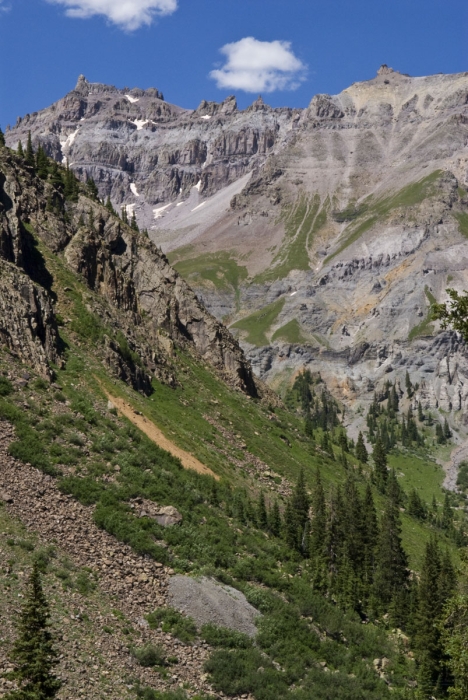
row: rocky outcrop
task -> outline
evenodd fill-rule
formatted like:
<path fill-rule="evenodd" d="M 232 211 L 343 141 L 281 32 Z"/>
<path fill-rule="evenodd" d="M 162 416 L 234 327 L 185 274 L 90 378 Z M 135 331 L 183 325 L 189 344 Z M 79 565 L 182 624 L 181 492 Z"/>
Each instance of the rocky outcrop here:
<path fill-rule="evenodd" d="M 51 378 L 50 363 L 58 363 L 59 359 L 57 327 L 50 298 L 40 286 L 32 282 L 30 278 L 10 263 L 0 260 L 0 345 L 6 347 L 15 357 L 19 358 L 45 378 Z"/>
<path fill-rule="evenodd" d="M 233 385 L 252 396 L 258 396 L 250 367 L 238 344 L 224 326 L 208 313 L 190 288 L 171 267 L 165 257 L 146 236 L 133 230 L 103 206 L 81 194 L 77 203 L 65 202 L 60 192 L 48 181 L 42 181 L 18 159 L 3 149 L 0 155 L 0 238 L 4 272 L 0 282 L 6 288 L 1 300 L 5 312 L 0 327 L 5 344 L 12 349 L 16 346 L 25 360 L 45 369 L 48 361 L 56 362 L 58 351 L 58 337 L 50 290 L 52 278 L 44 259 L 37 249 L 37 236 L 51 251 L 63 255 L 70 268 L 83 277 L 90 289 L 97 294 L 93 311 L 100 315 L 109 313 L 99 309 L 99 299 L 106 299 L 115 310 L 113 322 L 130 339 L 135 329 L 140 337 L 140 353 L 123 352 L 118 342 L 110 338 L 106 338 L 104 362 L 114 373 L 140 391 L 151 393 L 151 374 L 163 378 L 158 368 L 167 352 L 162 337 L 184 346 L 195 353 L 224 376 Z M 59 213 L 47 204 L 56 196 L 60 201 Z M 141 360 L 141 366 L 132 359 L 132 353 Z"/>

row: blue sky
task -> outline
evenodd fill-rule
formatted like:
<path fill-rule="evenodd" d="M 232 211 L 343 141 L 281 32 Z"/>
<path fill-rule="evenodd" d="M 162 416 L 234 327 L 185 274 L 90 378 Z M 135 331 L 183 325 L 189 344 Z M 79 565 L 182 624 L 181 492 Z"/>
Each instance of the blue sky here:
<path fill-rule="evenodd" d="M 0 125 L 14 124 L 17 116 L 46 107 L 72 89 L 80 72 L 93 82 L 105 82 L 121 87 L 158 87 L 169 101 L 192 109 L 203 99 L 220 101 L 234 92 L 241 107 L 249 105 L 260 91 L 271 105 L 306 106 L 314 94 L 321 92 L 336 93 L 354 82 L 373 77 L 382 62 L 411 75 L 468 71 L 468 0 L 326 0 L 0 0 Z"/>

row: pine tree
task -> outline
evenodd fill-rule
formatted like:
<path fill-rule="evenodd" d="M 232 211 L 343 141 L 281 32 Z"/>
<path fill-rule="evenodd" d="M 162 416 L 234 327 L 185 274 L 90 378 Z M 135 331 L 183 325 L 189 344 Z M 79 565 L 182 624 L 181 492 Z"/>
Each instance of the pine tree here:
<path fill-rule="evenodd" d="M 446 686 L 448 681 L 443 662 L 444 655 L 441 638 L 439 622 L 442 616 L 445 604 L 453 592 L 455 584 L 455 576 L 450 559 L 446 553 L 442 559 L 436 539 L 431 539 L 426 545 L 425 553 L 421 570 L 418 594 L 418 605 L 413 626 L 413 634 L 412 645 L 416 653 L 416 658 L 419 668 L 418 680 L 419 686 L 427 694 L 420 697 L 430 697 L 437 684 Z"/>
<path fill-rule="evenodd" d="M 327 535 L 327 514 L 325 496 L 321 479 L 320 470 L 316 471 L 315 482 L 311 502 L 311 512 L 312 510 L 309 539 L 309 551 L 314 570 L 314 577 L 313 579 L 314 587 L 320 590 L 326 588 L 327 568 L 327 551 L 326 547 Z"/>
<path fill-rule="evenodd" d="M 121 207 L 121 217 L 122 221 L 124 224 L 128 224 L 128 218 L 127 209 L 125 205 Z"/>
<path fill-rule="evenodd" d="M 452 436 L 452 433 L 449 426 L 447 419 L 446 417 L 444 420 L 444 423 L 443 432 L 445 440 L 449 440 Z"/>
<path fill-rule="evenodd" d="M 368 453 L 364 441 L 363 436 L 360 430 L 358 437 L 356 445 L 356 452 L 355 450 L 356 458 L 363 464 L 367 464 L 368 460 Z"/>
<path fill-rule="evenodd" d="M 409 495 L 407 511 L 409 515 L 418 519 L 422 520 L 426 518 L 427 514 L 426 506 L 417 492 L 413 487 Z"/>
<path fill-rule="evenodd" d="M 48 167 L 49 165 L 47 156 L 42 146 L 43 145 L 39 145 L 36 154 L 36 169 L 38 177 L 42 179 L 47 179 L 48 175 Z"/>
<path fill-rule="evenodd" d="M 413 394 L 413 388 L 408 371 L 406 371 L 405 378 L 405 382 L 407 394 L 408 398 L 411 398 Z"/>
<path fill-rule="evenodd" d="M 313 439 L 314 435 L 313 428 L 313 423 L 311 418 L 310 411 L 308 411 L 305 418 L 304 429 L 305 435 L 311 439 Z"/>
<path fill-rule="evenodd" d="M 35 160 L 34 153 L 32 145 L 31 133 L 29 130 L 28 134 L 26 150 L 25 155 L 25 162 L 32 167 L 36 166 L 35 165 Z"/>
<path fill-rule="evenodd" d="M 55 697 L 60 688 L 60 682 L 53 673 L 53 669 L 57 662 L 57 653 L 54 648 L 52 637 L 49 627 L 49 607 L 43 591 L 38 564 L 35 562 L 29 581 L 29 591 L 22 610 L 19 623 L 18 636 L 11 653 L 11 660 L 15 667 L 15 671 L 11 674 L 11 678 L 17 681 L 18 689 L 12 691 L 5 696 L 5 700 L 44 700 Z"/>
<path fill-rule="evenodd" d="M 381 493 L 385 493 L 386 484 L 388 479 L 388 474 L 386 454 L 381 441 L 378 436 L 373 451 L 372 456 L 374 463 L 374 478 L 377 487 Z"/>
<path fill-rule="evenodd" d="M 446 492 L 445 495 L 442 514 L 441 523 L 441 527 L 447 530 L 451 529 L 453 526 L 453 511 L 451 506 L 450 499 L 448 492 Z"/>
<path fill-rule="evenodd" d="M 376 550 L 376 562 L 373 591 L 377 612 L 388 610 L 393 598 L 405 588 L 408 581 L 407 558 L 402 546 L 401 537 L 401 525 L 399 511 L 395 504 L 388 500 L 381 522 L 379 537 Z"/>
<path fill-rule="evenodd" d="M 288 500 L 286 504 L 283 523 L 284 537 L 286 543 L 289 548 L 295 550 L 297 549 L 299 537 L 298 534 L 297 522 L 293 508 L 290 500 Z"/>
<path fill-rule="evenodd" d="M 362 507 L 362 555 L 363 561 L 362 574 L 363 596 L 366 601 L 370 594 L 374 576 L 375 562 L 375 556 L 379 533 L 377 518 L 371 487 L 367 484 Z"/>
<path fill-rule="evenodd" d="M 113 206 L 111 201 L 110 196 L 108 196 L 106 201 L 105 206 L 111 214 L 116 215 L 116 212 Z"/>
<path fill-rule="evenodd" d="M 440 423 L 436 422 L 436 439 L 438 444 L 445 444 L 446 440 L 443 429 Z"/>
<path fill-rule="evenodd" d="M 98 189 L 94 180 L 92 177 L 89 177 L 86 183 L 87 193 L 89 197 L 96 201 L 98 201 Z"/>
<path fill-rule="evenodd" d="M 388 474 L 388 477 L 386 487 L 386 493 L 387 497 L 395 503 L 395 505 L 400 505 L 402 501 L 402 490 L 398 482 L 395 471 L 393 467 Z"/>
<path fill-rule="evenodd" d="M 309 514 L 310 500 L 307 492 L 303 469 L 301 469 L 299 475 L 295 490 L 292 496 L 291 503 L 292 508 L 297 525 L 297 532 L 300 539 L 298 543 L 299 548 L 303 551 L 305 550 L 304 539 L 305 529 L 309 519 Z"/>
<path fill-rule="evenodd" d="M 424 414 L 423 414 L 421 402 L 419 400 L 418 405 L 418 420 L 421 422 L 425 421 L 424 420 Z"/>
<path fill-rule="evenodd" d="M 281 516 L 277 500 L 275 501 L 272 508 L 270 512 L 269 523 L 269 530 L 274 536 L 279 537 L 281 532 Z"/>
<path fill-rule="evenodd" d="M 24 152 L 21 140 L 18 141 L 17 152 L 18 156 L 24 158 Z"/>
<path fill-rule="evenodd" d="M 4 134 L 0 126 L 0 147 L 5 147 L 6 143 L 5 144 L 5 139 Z"/>
<path fill-rule="evenodd" d="M 139 232 L 139 229 L 136 217 L 135 211 L 133 211 L 130 225 L 133 231 Z"/>
<path fill-rule="evenodd" d="M 259 498 L 257 508 L 257 522 L 260 529 L 266 530 L 268 525 L 267 510 L 266 511 L 265 497 L 262 491 Z"/>

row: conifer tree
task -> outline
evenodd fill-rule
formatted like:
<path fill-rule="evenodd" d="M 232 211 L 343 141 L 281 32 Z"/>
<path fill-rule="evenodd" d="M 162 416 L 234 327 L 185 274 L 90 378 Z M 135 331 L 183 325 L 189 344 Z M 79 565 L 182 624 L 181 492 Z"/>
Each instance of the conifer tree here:
<path fill-rule="evenodd" d="M 24 152 L 21 140 L 18 141 L 17 152 L 18 156 L 22 157 L 23 159 L 24 155 Z"/>
<path fill-rule="evenodd" d="M 116 215 L 116 212 L 113 206 L 111 201 L 110 196 L 108 196 L 106 201 L 105 206 L 111 214 Z"/>
<path fill-rule="evenodd" d="M 418 677 L 418 686 L 425 694 L 420 697 L 430 697 L 437 684 L 445 686 L 449 683 L 443 661 L 444 654 L 438 621 L 441 617 L 448 598 L 452 595 L 455 585 L 453 568 L 450 559 L 447 555 L 442 558 L 437 542 L 434 538 L 427 543 L 420 577 L 418 595 L 418 605 L 413 626 L 413 634 L 412 645 L 415 650 L 419 668 Z"/>
<path fill-rule="evenodd" d="M 91 176 L 87 180 L 86 184 L 87 192 L 89 197 L 96 201 L 98 201 L 98 189 L 94 180 Z"/>
<path fill-rule="evenodd" d="M 367 464 L 368 460 L 368 453 L 364 441 L 363 436 L 361 430 L 359 433 L 355 451 L 356 457 L 362 464 Z"/>
<path fill-rule="evenodd" d="M 309 541 L 309 548 L 310 556 L 314 569 L 314 587 L 320 590 L 326 588 L 327 568 L 327 551 L 326 547 L 327 537 L 327 514 L 325 496 L 321 479 L 320 471 L 317 469 L 312 497 L 311 508 L 312 513 L 311 518 Z"/>
<path fill-rule="evenodd" d="M 18 683 L 18 689 L 12 691 L 5 696 L 6 700 L 44 700 L 55 697 L 61 685 L 59 681 L 53 673 L 53 669 L 57 662 L 57 653 L 54 648 L 52 637 L 49 627 L 49 607 L 43 591 L 38 564 L 35 562 L 29 581 L 29 590 L 21 614 L 19 623 L 18 636 L 11 653 L 11 660 L 15 667 L 15 671 L 10 676 Z"/>
<path fill-rule="evenodd" d="M 25 155 L 25 162 L 29 165 L 33 167 L 35 166 L 35 160 L 34 153 L 32 145 L 31 133 L 29 130 L 28 134 L 26 150 Z"/>
<path fill-rule="evenodd" d="M 395 503 L 395 505 L 400 505 L 402 501 L 402 490 L 398 482 L 396 474 L 394 469 L 392 468 L 388 474 L 388 477 L 386 487 L 386 493 L 387 497 Z"/>
<path fill-rule="evenodd" d="M 328 567 L 330 575 L 330 589 L 335 591 L 335 587 L 339 579 L 340 568 L 343 562 L 343 558 L 345 551 L 345 543 L 346 537 L 345 533 L 347 525 L 345 515 L 345 510 L 341 488 L 338 486 L 332 494 L 329 511 L 329 519 L 327 531 L 327 551 Z"/>
<path fill-rule="evenodd" d="M 5 140 L 4 134 L 0 126 L 0 147 L 4 147 L 6 145 Z"/>
<path fill-rule="evenodd" d="M 268 525 L 267 511 L 266 509 L 265 498 L 263 492 L 262 492 L 259 497 L 257 509 L 257 522 L 260 529 L 266 530 Z"/>
<path fill-rule="evenodd" d="M 133 231 L 139 232 L 139 229 L 136 217 L 135 211 L 133 211 L 130 225 Z"/>
<path fill-rule="evenodd" d="M 364 599 L 367 599 L 371 591 L 374 576 L 376 548 L 379 534 L 377 517 L 371 488 L 369 482 L 366 487 L 362 508 L 362 525 L 363 571 L 362 575 L 363 593 Z"/>
<path fill-rule="evenodd" d="M 448 440 L 452 437 L 452 433 L 449 426 L 447 419 L 446 417 L 444 420 L 444 426 L 443 431 L 444 437 L 447 441 Z"/>
<path fill-rule="evenodd" d="M 277 537 L 280 536 L 281 530 L 281 516 L 277 500 L 275 501 L 270 511 L 269 524 L 269 528 L 272 534 Z"/>
<path fill-rule="evenodd" d="M 408 398 L 411 398 L 413 394 L 413 388 L 408 371 L 406 371 L 405 378 L 405 382 L 407 394 Z"/>
<path fill-rule="evenodd" d="M 388 478 L 388 474 L 386 454 L 381 441 L 379 437 L 378 437 L 374 446 L 372 455 L 374 463 L 374 479 L 377 487 L 381 493 L 385 493 L 386 486 Z"/>
<path fill-rule="evenodd" d="M 451 506 L 450 499 L 448 492 L 445 493 L 442 515 L 441 522 L 441 527 L 448 530 L 453 527 L 453 511 Z"/>
<path fill-rule="evenodd" d="M 388 500 L 381 522 L 379 536 L 376 551 L 376 562 L 374 578 L 373 595 L 376 605 L 377 612 L 388 610 L 393 598 L 405 588 L 408 581 L 407 558 L 402 546 L 401 537 L 401 528 L 400 515 L 397 507 L 392 501 Z"/>
<path fill-rule="evenodd" d="M 42 179 L 47 179 L 48 175 L 48 159 L 46 154 L 42 146 L 43 145 L 39 145 L 36 154 L 36 169 L 38 177 Z"/>
<path fill-rule="evenodd" d="M 424 414 L 423 414 L 421 402 L 419 400 L 418 405 L 418 420 L 421 422 L 425 421 L 424 420 Z"/>
<path fill-rule="evenodd" d="M 305 418 L 304 429 L 305 435 L 311 439 L 313 439 L 314 435 L 313 428 L 313 423 L 311 418 L 310 411 L 308 411 Z"/>
<path fill-rule="evenodd" d="M 283 524 L 284 536 L 285 541 L 289 548 L 295 550 L 298 548 L 299 537 L 296 517 L 292 505 L 291 500 L 288 500 L 285 507 Z"/>
<path fill-rule="evenodd" d="M 292 496 L 291 503 L 292 508 L 297 525 L 297 531 L 299 539 L 298 546 L 303 552 L 305 548 L 304 539 L 306 528 L 309 518 L 310 499 L 307 493 L 303 469 L 301 468 L 295 490 Z"/>

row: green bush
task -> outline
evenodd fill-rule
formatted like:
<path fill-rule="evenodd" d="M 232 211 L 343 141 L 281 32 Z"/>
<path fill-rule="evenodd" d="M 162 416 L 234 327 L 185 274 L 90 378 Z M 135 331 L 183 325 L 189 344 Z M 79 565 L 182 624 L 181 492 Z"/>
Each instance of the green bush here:
<path fill-rule="evenodd" d="M 9 446 L 9 452 L 13 457 L 34 467 L 50 475 L 57 475 L 57 471 L 52 465 L 42 442 L 37 432 L 25 423 L 16 423 L 16 434 L 18 439 Z"/>
<path fill-rule="evenodd" d="M 259 650 L 254 648 L 246 650 L 222 650 L 214 652 L 205 664 L 205 669 L 211 676 L 211 681 L 215 689 L 223 692 L 228 695 L 238 695 L 252 693 L 257 700 L 280 700 L 291 697 L 284 674 L 274 668 L 269 660 L 262 655 Z"/>
<path fill-rule="evenodd" d="M 12 383 L 5 377 L 4 376 L 0 376 L 0 396 L 4 397 L 10 395 L 14 391 Z"/>
<path fill-rule="evenodd" d="M 147 667 L 162 666 L 166 665 L 166 660 L 163 649 L 161 647 L 148 643 L 142 647 L 132 648 L 132 653 L 142 667 Z"/>
<path fill-rule="evenodd" d="M 162 630 L 173 635 L 185 643 L 193 641 L 197 635 L 197 628 L 193 618 L 183 616 L 179 611 L 172 608 L 160 608 L 154 612 L 148 615 L 147 619 L 152 629 L 156 628 L 161 624 Z"/>
<path fill-rule="evenodd" d="M 96 588 L 96 584 L 87 571 L 82 569 L 78 573 L 76 577 L 75 583 L 75 587 L 81 595 L 86 596 L 93 592 Z"/>
<path fill-rule="evenodd" d="M 201 629 L 201 636 L 204 640 L 207 643 L 214 647 L 218 647 L 226 649 L 246 649 L 251 648 L 253 643 L 251 638 L 247 635 L 240 632 L 221 627 L 211 624 L 204 624 Z"/>

